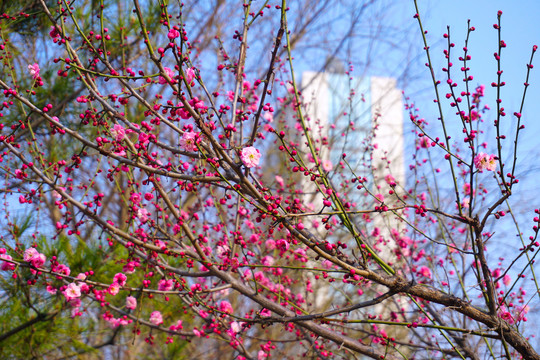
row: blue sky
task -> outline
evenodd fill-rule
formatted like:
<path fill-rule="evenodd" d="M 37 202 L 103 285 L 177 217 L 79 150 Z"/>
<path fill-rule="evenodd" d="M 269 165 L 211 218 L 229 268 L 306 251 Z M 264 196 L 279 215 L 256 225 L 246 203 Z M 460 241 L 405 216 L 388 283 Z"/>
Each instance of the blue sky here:
<path fill-rule="evenodd" d="M 472 59 L 470 63 L 471 71 L 475 78 L 474 83 L 486 85 L 486 100 L 494 105 L 495 93 L 488 84 L 496 80 L 497 65 L 493 55 L 497 48 L 497 32 L 493 27 L 497 20 L 496 15 L 498 10 L 502 10 L 502 38 L 508 46 L 503 51 L 501 59 L 503 72 L 503 79 L 507 84 L 502 90 L 503 105 L 510 115 L 519 108 L 526 72 L 525 66 L 529 59 L 533 44 L 540 45 L 540 24 L 537 17 L 540 12 L 540 1 L 518 1 L 484 0 L 468 1 L 459 0 L 455 1 L 423 1 L 420 5 L 420 10 L 432 44 L 440 43 L 434 49 L 435 58 L 441 63 L 441 54 L 444 44 L 440 41 L 441 35 L 447 31 L 446 26 L 450 24 L 452 41 L 456 43 L 456 54 L 463 48 L 468 18 L 476 29 L 469 40 L 469 49 Z M 540 109 L 540 57 L 537 53 L 530 79 L 523 119 L 526 126 L 523 145 L 538 154 L 537 145 L 540 132 L 540 123 L 537 119 Z"/>
<path fill-rule="evenodd" d="M 502 10 L 502 38 L 508 46 L 503 51 L 501 59 L 503 74 L 503 79 L 507 84 L 502 90 L 502 104 L 507 114 L 505 121 L 508 126 L 517 119 L 510 115 L 519 110 L 526 73 L 526 65 L 529 60 L 533 44 L 540 45 L 540 23 L 538 19 L 540 12 L 540 1 L 523 1 L 479 0 L 469 1 L 458 0 L 454 1 L 422 1 L 419 7 L 431 43 L 435 61 L 443 66 L 442 51 L 446 45 L 440 36 L 447 31 L 446 25 L 450 26 L 452 40 L 456 45 L 455 54 L 459 53 L 463 46 L 467 28 L 467 20 L 471 19 L 471 25 L 476 28 L 469 41 L 469 53 L 473 56 L 470 64 L 471 72 L 474 76 L 474 84 L 486 84 L 486 102 L 493 110 L 495 106 L 495 91 L 488 85 L 496 79 L 497 65 L 493 55 L 497 48 L 497 31 L 492 27 L 497 21 L 497 11 Z M 514 200 L 531 201 L 539 191 L 537 179 L 540 174 L 540 166 L 536 160 L 540 155 L 540 53 L 537 52 L 533 61 L 534 68 L 531 72 L 522 121 L 526 129 L 520 133 L 520 146 L 518 150 L 518 167 L 521 171 L 516 172 L 521 184 L 516 189 Z M 495 142 L 492 123 L 496 112 L 492 111 L 485 119 L 487 128 L 492 132 L 485 139 L 493 146 Z M 430 113 L 436 109 L 430 104 L 433 91 L 429 92 L 423 105 L 431 107 Z M 529 207 L 536 207 L 540 205 L 533 200 Z M 412 1 L 408 4 L 410 11 L 414 12 Z M 447 106 L 447 116 L 453 113 Z M 508 145 L 513 140 L 506 140 Z"/>

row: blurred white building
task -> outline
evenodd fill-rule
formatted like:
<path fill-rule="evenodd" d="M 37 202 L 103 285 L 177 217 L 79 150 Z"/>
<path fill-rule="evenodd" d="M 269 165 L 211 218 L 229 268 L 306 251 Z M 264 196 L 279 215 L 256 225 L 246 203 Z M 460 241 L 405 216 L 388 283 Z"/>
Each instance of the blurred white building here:
<path fill-rule="evenodd" d="M 374 174 L 369 174 L 379 181 L 388 174 L 392 174 L 398 184 L 403 184 L 405 179 L 403 152 L 403 104 L 401 91 L 396 88 L 396 80 L 392 78 L 373 77 L 359 78 L 339 73 L 327 73 L 305 72 L 302 77 L 302 90 L 307 116 L 310 120 L 311 135 L 319 145 L 325 142 L 331 143 L 332 152 L 321 151 L 321 160 L 330 160 L 334 165 L 339 161 L 343 153 L 347 153 L 347 160 L 354 170 L 358 170 L 362 174 L 366 173 L 368 163 L 376 170 Z M 377 145 L 369 159 L 366 159 L 366 148 L 373 142 Z"/>
<path fill-rule="evenodd" d="M 302 76 L 302 91 L 305 115 L 310 129 L 310 135 L 319 151 L 319 159 L 329 167 L 331 162 L 333 168 L 329 173 L 329 178 L 335 188 L 340 190 L 347 200 L 359 204 L 353 208 L 358 210 L 373 209 L 377 204 L 373 196 L 367 196 L 365 191 L 356 189 L 357 183 L 342 187 L 345 181 L 354 177 L 364 177 L 368 179 L 367 186 L 372 194 L 382 193 L 387 198 L 390 187 L 384 178 L 390 173 L 397 184 L 405 185 L 403 125 L 403 104 L 401 91 L 396 88 L 396 80 L 392 78 L 372 77 L 353 77 L 343 73 L 326 73 L 306 72 Z M 380 228 L 380 235 L 391 241 L 389 222 L 395 227 L 397 222 L 390 214 L 371 214 L 371 222 L 367 224 L 360 216 L 355 216 L 354 220 L 369 238 L 373 229 Z M 302 185 L 305 205 L 316 213 L 323 208 L 322 196 L 317 193 L 315 184 L 306 179 Z M 331 285 L 322 285 L 315 290 L 314 304 L 318 312 L 331 308 L 335 296 L 342 296 L 331 290 Z M 326 239 L 327 234 L 321 226 L 315 228 L 312 222 L 305 221 L 309 230 Z M 387 246 L 380 246 L 383 258 L 392 259 L 392 243 Z M 343 153 L 347 154 L 346 159 L 348 166 L 339 165 Z M 303 150 L 309 154 L 309 149 L 305 146 Z M 354 248 L 356 243 L 348 244 Z M 399 194 L 399 186 L 395 189 Z M 357 255 L 361 252 L 356 250 Z"/>

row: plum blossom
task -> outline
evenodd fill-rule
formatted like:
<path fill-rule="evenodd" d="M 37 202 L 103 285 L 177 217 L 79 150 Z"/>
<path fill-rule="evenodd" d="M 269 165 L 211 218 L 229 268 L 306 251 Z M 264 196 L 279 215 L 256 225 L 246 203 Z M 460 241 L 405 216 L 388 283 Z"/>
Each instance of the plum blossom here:
<path fill-rule="evenodd" d="M 139 204 L 141 202 L 142 198 L 141 194 L 139 193 L 133 193 L 130 197 L 131 202 L 133 202 L 135 204 Z"/>
<path fill-rule="evenodd" d="M 187 83 L 191 84 L 196 75 L 194 70 L 192 69 L 194 68 L 189 68 L 185 71 L 186 79 Z"/>
<path fill-rule="evenodd" d="M 15 268 L 15 264 L 7 262 L 8 261 L 3 261 L 1 266 L 0 267 L 1 270 L 6 271 L 14 270 Z M 4 253 L 0 253 L 0 259 L 7 260 L 12 260 L 12 257 L 9 255 Z"/>
<path fill-rule="evenodd" d="M 90 290 L 90 288 L 88 284 L 84 283 L 77 283 L 80 288 L 81 292 L 84 293 L 88 293 Z"/>
<path fill-rule="evenodd" d="M 168 280 L 163 279 L 158 282 L 158 290 L 161 291 L 169 291 L 173 289 L 174 285 L 174 281 L 171 279 L 166 279 Z"/>
<path fill-rule="evenodd" d="M 219 245 L 216 250 L 218 258 L 222 260 L 226 258 L 229 251 L 230 250 L 228 246 L 226 245 Z"/>
<path fill-rule="evenodd" d="M 32 64 L 34 65 L 28 65 L 28 68 L 29 72 L 33 79 L 37 79 L 39 77 L 40 71 L 39 65 L 36 63 Z"/>
<path fill-rule="evenodd" d="M 419 143 L 421 148 L 429 148 L 431 147 L 431 143 L 428 137 L 422 136 L 424 137 L 420 138 Z"/>
<path fill-rule="evenodd" d="M 177 325 L 172 325 L 168 328 L 173 331 L 177 331 L 183 329 L 182 320 L 178 320 L 176 324 Z"/>
<path fill-rule="evenodd" d="M 269 122 L 273 122 L 273 114 L 270 112 L 266 112 L 263 116 L 264 119 Z"/>
<path fill-rule="evenodd" d="M 258 166 L 260 159 L 261 155 L 259 151 L 255 148 L 250 146 L 243 149 L 242 148 L 241 155 L 241 159 L 245 166 L 249 168 L 253 167 Z"/>
<path fill-rule="evenodd" d="M 79 308 L 81 304 L 81 299 L 79 298 L 73 298 L 68 301 L 68 305 L 72 307 Z"/>
<path fill-rule="evenodd" d="M 167 76 L 174 82 L 173 78 L 175 77 L 174 73 L 170 68 L 166 67 L 164 67 L 164 70 Z M 167 80 L 164 77 L 160 76 L 159 75 L 158 82 L 158 83 L 164 85 L 162 84 L 167 84 Z"/>
<path fill-rule="evenodd" d="M 197 147 L 196 143 L 197 143 L 198 134 L 194 132 L 189 132 L 185 131 L 180 140 L 180 145 L 184 150 L 189 151 L 198 151 Z"/>
<path fill-rule="evenodd" d="M 140 263 L 136 260 L 128 262 L 126 265 L 123 266 L 122 271 L 127 274 L 131 274 L 136 270 L 134 269 L 140 266 Z"/>
<path fill-rule="evenodd" d="M 124 139 L 126 134 L 126 132 L 124 128 L 120 125 L 119 124 L 115 124 L 113 128 L 110 131 L 111 135 L 114 136 L 114 137 L 116 141 L 120 141 Z"/>
<path fill-rule="evenodd" d="M 507 309 L 505 306 L 501 306 L 501 307 L 498 312 L 499 317 L 504 320 L 505 320 L 511 325 L 515 323 L 515 321 L 511 314 Z"/>
<path fill-rule="evenodd" d="M 54 270 L 56 273 L 64 275 L 69 276 L 71 271 L 69 267 L 64 264 L 58 264 L 54 269 Z"/>
<path fill-rule="evenodd" d="M 137 302 L 136 298 L 132 296 L 128 296 L 126 299 L 126 308 L 129 309 L 134 310 L 137 306 Z"/>
<path fill-rule="evenodd" d="M 219 304 L 219 308 L 222 312 L 230 314 L 233 313 L 233 308 L 230 302 L 227 301 L 223 301 Z"/>
<path fill-rule="evenodd" d="M 172 40 L 179 37 L 180 36 L 180 32 L 174 28 L 170 30 L 167 36 L 168 36 L 169 39 Z"/>
<path fill-rule="evenodd" d="M 163 323 L 163 321 L 162 314 L 159 312 L 161 311 L 155 311 L 151 313 L 149 321 L 153 324 L 155 325 L 159 325 Z"/>
<path fill-rule="evenodd" d="M 125 285 L 127 280 L 127 276 L 125 274 L 121 273 L 116 273 L 113 278 L 113 282 L 115 282 L 119 284 L 120 286 L 124 286 Z"/>
<path fill-rule="evenodd" d="M 51 26 L 50 29 L 49 36 L 56 40 L 57 37 L 60 37 L 60 34 L 55 26 Z"/>
<path fill-rule="evenodd" d="M 36 249 L 31 247 L 31 248 L 26 249 L 23 255 L 23 257 L 24 261 L 28 262 L 32 260 L 33 258 L 39 254 L 37 250 Z"/>
<path fill-rule="evenodd" d="M 286 239 L 280 239 L 276 241 L 276 248 L 278 248 L 284 251 L 287 251 L 289 248 L 289 244 Z"/>
<path fill-rule="evenodd" d="M 192 99 L 187 102 L 196 110 L 199 110 L 200 112 L 204 112 L 208 109 L 207 108 L 202 100 L 200 100 L 196 97 L 193 97 Z"/>
<path fill-rule="evenodd" d="M 180 107 L 176 110 L 176 114 L 181 117 L 181 118 L 185 120 L 190 118 L 191 116 L 191 115 L 188 110 L 187 111 L 184 107 Z"/>
<path fill-rule="evenodd" d="M 492 155 L 485 154 L 487 153 L 480 152 L 475 156 L 474 160 L 474 164 L 477 169 L 481 172 L 484 170 L 490 171 L 494 171 L 496 168 L 496 160 L 495 155 L 491 154 Z"/>
<path fill-rule="evenodd" d="M 139 134 L 138 140 L 142 145 L 146 145 L 149 141 L 150 136 L 147 134 L 141 131 Z"/>
<path fill-rule="evenodd" d="M 114 282 L 109 286 L 108 290 L 109 294 L 111 294 L 113 296 L 117 295 L 120 289 L 120 285 L 118 283 Z"/>
<path fill-rule="evenodd" d="M 72 299 L 80 297 L 81 295 L 80 287 L 74 283 L 70 283 L 64 291 L 64 295 L 67 301 L 69 301 Z"/>
<path fill-rule="evenodd" d="M 262 265 L 267 266 L 273 266 L 274 262 L 274 258 L 271 256 L 266 256 L 261 259 L 261 261 Z"/>
<path fill-rule="evenodd" d="M 327 269 L 331 269 L 333 267 L 333 263 L 328 260 L 323 260 L 321 264 L 322 268 Z"/>
<path fill-rule="evenodd" d="M 87 276 L 87 275 L 83 273 L 79 273 L 76 277 L 78 279 L 82 281 L 86 280 Z"/>
<path fill-rule="evenodd" d="M 139 220 L 144 223 L 145 222 L 147 221 L 150 214 L 149 213 L 145 208 L 139 208 L 136 215 Z"/>
<path fill-rule="evenodd" d="M 24 253 L 23 257 L 24 261 L 30 262 L 34 267 L 38 268 L 42 266 L 46 262 L 46 258 L 44 254 L 40 254 L 35 248 L 28 248 Z"/>
<path fill-rule="evenodd" d="M 428 267 L 424 266 L 422 266 L 418 271 L 418 275 L 431 279 L 432 275 L 431 271 Z"/>
<path fill-rule="evenodd" d="M 275 240 L 271 239 L 269 239 L 265 241 L 265 244 L 266 248 L 272 250 L 276 248 L 276 244 Z"/>
<path fill-rule="evenodd" d="M 322 167 L 324 171 L 329 172 L 332 170 L 333 166 L 332 162 L 329 160 L 323 160 L 322 163 Z"/>
<path fill-rule="evenodd" d="M 235 333 L 239 333 L 241 330 L 241 323 L 236 321 L 232 321 L 230 325 L 230 329 Z"/>
<path fill-rule="evenodd" d="M 393 186 L 397 185 L 396 184 L 394 176 L 390 174 L 387 174 L 385 177 L 385 181 L 386 181 L 388 185 Z"/>

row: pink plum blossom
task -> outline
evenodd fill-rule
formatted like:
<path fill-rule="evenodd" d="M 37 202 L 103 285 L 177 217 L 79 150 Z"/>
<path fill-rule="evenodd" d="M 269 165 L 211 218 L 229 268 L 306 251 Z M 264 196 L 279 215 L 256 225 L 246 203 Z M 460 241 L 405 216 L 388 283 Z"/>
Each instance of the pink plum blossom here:
<path fill-rule="evenodd" d="M 155 311 L 151 313 L 149 321 L 156 326 L 162 324 L 163 322 L 162 313 L 161 315 L 160 311 Z"/>
<path fill-rule="evenodd" d="M 495 155 L 491 154 L 492 155 L 485 154 L 487 153 L 480 152 L 475 156 L 474 160 L 474 164 L 477 169 L 481 172 L 484 170 L 490 171 L 494 171 L 496 168 L 496 160 Z"/>
<path fill-rule="evenodd" d="M 424 266 L 423 266 L 418 270 L 418 274 L 421 276 L 431 279 L 432 276 L 431 271 L 428 267 Z"/>
<path fill-rule="evenodd" d="M 113 282 L 115 282 L 119 284 L 120 286 L 124 286 L 125 285 L 127 280 L 127 276 L 125 274 L 121 273 L 116 273 L 113 278 Z"/>
<path fill-rule="evenodd" d="M 194 132 L 189 132 L 185 131 L 180 140 L 180 145 L 184 150 L 189 151 L 198 151 L 197 147 L 196 143 L 197 143 L 198 134 Z"/>
<path fill-rule="evenodd" d="M 114 282 L 109 286 L 108 290 L 109 294 L 111 294 L 113 296 L 117 295 L 120 289 L 120 285 L 118 283 Z"/>
<path fill-rule="evenodd" d="M 269 266 L 273 266 L 274 262 L 274 258 L 271 256 L 266 256 L 261 259 L 261 261 L 262 265 Z"/>
<path fill-rule="evenodd" d="M 69 276 L 71 271 L 69 267 L 64 264 L 58 264 L 54 269 L 54 270 L 56 273 L 64 275 Z"/>
<path fill-rule="evenodd" d="M 14 270 L 15 268 L 15 264 L 10 263 L 6 261 L 3 261 L 1 266 L 0 267 L 1 270 L 6 271 Z M 0 259 L 7 260 L 12 260 L 12 258 L 10 255 L 3 253 L 5 254 L 0 254 Z"/>
<path fill-rule="evenodd" d="M 145 222 L 148 220 L 149 214 L 148 210 L 147 210 L 144 208 L 139 208 L 136 215 L 139 220 L 144 223 Z"/>
<path fill-rule="evenodd" d="M 188 110 L 187 111 L 184 107 L 180 107 L 176 110 L 176 114 L 181 117 L 181 118 L 185 120 L 190 118 L 191 116 L 191 115 Z"/>
<path fill-rule="evenodd" d="M 84 293 L 88 293 L 90 289 L 89 285 L 85 283 L 77 283 L 80 288 L 81 292 Z"/>
<path fill-rule="evenodd" d="M 174 283 L 172 279 L 163 279 L 158 282 L 158 290 L 161 291 L 169 291 L 173 289 L 174 285 Z"/>
<path fill-rule="evenodd" d="M 235 333 L 239 333 L 241 330 L 241 323 L 236 321 L 232 321 L 230 325 L 230 329 Z"/>
<path fill-rule="evenodd" d="M 169 35 L 167 35 L 170 40 L 172 40 L 179 37 L 180 36 L 180 32 L 179 31 L 175 29 L 171 29 L 168 34 Z"/>
<path fill-rule="evenodd" d="M 194 68 L 189 68 L 185 71 L 186 79 L 187 83 L 191 84 L 196 75 L 194 70 L 192 69 Z"/>
<path fill-rule="evenodd" d="M 276 247 L 284 251 L 288 250 L 289 248 L 289 241 L 288 243 L 286 239 L 280 239 L 276 241 Z"/>
<path fill-rule="evenodd" d="M 60 35 L 56 27 L 55 26 L 51 26 L 50 29 L 49 36 L 56 40 L 56 38 L 60 36 Z"/>
<path fill-rule="evenodd" d="M 222 312 L 230 314 L 233 313 L 233 308 L 230 302 L 227 301 L 223 301 L 219 304 L 219 308 Z"/>
<path fill-rule="evenodd" d="M 120 125 L 119 124 L 115 124 L 113 128 L 110 131 L 111 135 L 115 138 L 116 141 L 120 141 L 124 139 L 125 138 L 126 132 L 124 128 Z"/>
<path fill-rule="evenodd" d="M 173 331 L 177 331 L 183 329 L 182 320 L 178 320 L 176 324 L 177 325 L 172 325 L 168 328 Z"/>
<path fill-rule="evenodd" d="M 32 64 L 34 65 L 28 65 L 28 68 L 29 72 L 33 79 L 37 79 L 39 76 L 40 72 L 40 68 L 38 64 L 36 63 Z"/>
<path fill-rule="evenodd" d="M 385 177 L 385 181 L 386 181 L 388 185 L 393 186 L 395 186 L 396 185 L 394 176 L 390 174 L 387 174 Z"/>
<path fill-rule="evenodd" d="M 174 82 L 173 78 L 175 77 L 174 73 L 170 68 L 166 67 L 164 67 L 164 70 L 167 76 Z M 158 80 L 159 84 L 166 84 L 168 83 L 166 79 L 164 77 L 160 76 L 159 76 Z"/>
<path fill-rule="evenodd" d="M 139 134 L 138 140 L 142 145 L 146 145 L 149 141 L 149 135 L 141 131 Z"/>
<path fill-rule="evenodd" d="M 128 296 L 126 299 L 126 308 L 129 309 L 134 310 L 137 306 L 137 300 L 136 298 L 132 296 Z"/>
<path fill-rule="evenodd" d="M 333 165 L 331 161 L 329 160 L 324 160 L 322 163 L 322 167 L 324 171 L 328 172 L 332 170 Z"/>
<path fill-rule="evenodd" d="M 216 250 L 218 258 L 223 260 L 224 259 L 227 257 L 227 253 L 228 253 L 230 249 L 229 248 L 227 245 L 219 245 Z"/>
<path fill-rule="evenodd" d="M 200 100 L 196 97 L 195 97 L 188 101 L 188 103 L 196 110 L 200 110 L 198 111 L 204 112 L 208 109 L 207 108 L 204 103 L 204 101 Z"/>
<path fill-rule="evenodd" d="M 67 301 L 68 301 L 72 299 L 80 297 L 81 295 L 80 287 L 74 283 L 70 283 L 67 287 L 64 292 L 64 295 Z"/>
<path fill-rule="evenodd" d="M 241 159 L 245 166 L 249 168 L 253 167 L 258 166 L 260 159 L 261 155 L 258 149 L 255 148 L 251 146 L 243 149 L 242 148 L 241 155 Z"/>
<path fill-rule="evenodd" d="M 39 254 L 37 250 L 36 249 L 31 247 L 31 248 L 26 249 L 23 255 L 23 260 L 27 262 L 29 262 L 35 257 Z"/>
<path fill-rule="evenodd" d="M 135 204 L 139 204 L 141 202 L 142 198 L 141 194 L 139 193 L 133 193 L 130 197 L 131 202 L 133 202 Z"/>
<path fill-rule="evenodd" d="M 44 254 L 40 254 L 35 248 L 28 248 L 24 253 L 23 257 L 24 261 L 30 262 L 34 267 L 38 268 L 42 266 L 43 266 L 46 261 L 46 258 Z"/>
<path fill-rule="evenodd" d="M 80 273 L 75 277 L 78 279 L 82 281 L 86 280 L 87 277 L 86 274 L 82 273 Z"/>

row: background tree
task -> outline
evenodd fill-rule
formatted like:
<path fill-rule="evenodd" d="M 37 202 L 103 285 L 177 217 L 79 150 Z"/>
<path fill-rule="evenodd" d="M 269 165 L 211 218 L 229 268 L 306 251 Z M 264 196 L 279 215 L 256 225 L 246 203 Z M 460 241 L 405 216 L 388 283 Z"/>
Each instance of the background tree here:
<path fill-rule="evenodd" d="M 21 9 L 8 2 L 2 21 L 2 160 L 6 215 L 2 228 L 2 299 L 0 340 L 5 357 L 52 358 L 94 356 L 137 357 L 294 358 L 354 358 L 363 355 L 374 358 L 493 357 L 540 358 L 524 336 L 526 316 L 539 291 L 532 266 L 537 250 L 537 224 L 529 238 L 514 224 L 524 244 L 501 258 L 494 229 L 507 214 L 516 180 L 517 158 L 522 108 L 515 111 L 513 124 L 502 123 L 505 113 L 498 96 L 495 102 L 496 136 L 488 146 L 483 130 L 483 88 L 471 86 L 467 47 L 456 61 L 448 33 L 446 94 L 439 80 L 433 77 L 440 120 L 431 128 L 411 102 L 407 105 L 418 136 L 412 184 L 396 184 L 389 176 L 379 190 L 349 168 L 346 155 L 330 172 L 322 163 L 321 152 L 333 145 L 314 143 L 314 119 L 307 118 L 294 66 L 298 58 L 326 54 L 322 69 L 336 57 L 351 55 L 365 15 L 380 12 L 376 2 L 342 3 L 336 8 L 323 1 L 297 2 L 290 8 L 283 2 L 208 3 L 178 4 L 113 1 L 78 3 L 37 1 Z M 340 293 L 330 308 L 319 308 L 311 289 L 329 284 Z M 308 183 L 324 199 L 320 210 L 309 211 L 302 199 Z M 330 37 L 341 8 L 349 10 L 350 18 L 339 42 Z M 443 109 L 445 97 L 461 125 L 453 138 Z M 365 224 L 383 214 L 390 226 L 387 238 Z M 11 214 L 15 200 L 30 213 L 17 220 Z M 361 192 L 367 200 L 355 205 L 349 199 L 352 191 Z M 460 64 L 462 81 L 453 81 L 452 61 Z M 318 217 L 325 230 L 313 232 L 312 221 Z M 403 305 L 397 311 L 379 311 L 391 303 Z M 498 62 L 504 45 L 501 38 L 496 56 Z M 525 290 L 528 283 L 536 289 L 532 296 Z M 495 88 L 504 86 L 500 73 Z M 425 49 L 430 50 L 422 28 Z M 281 180 L 272 170 L 280 168 Z"/>

